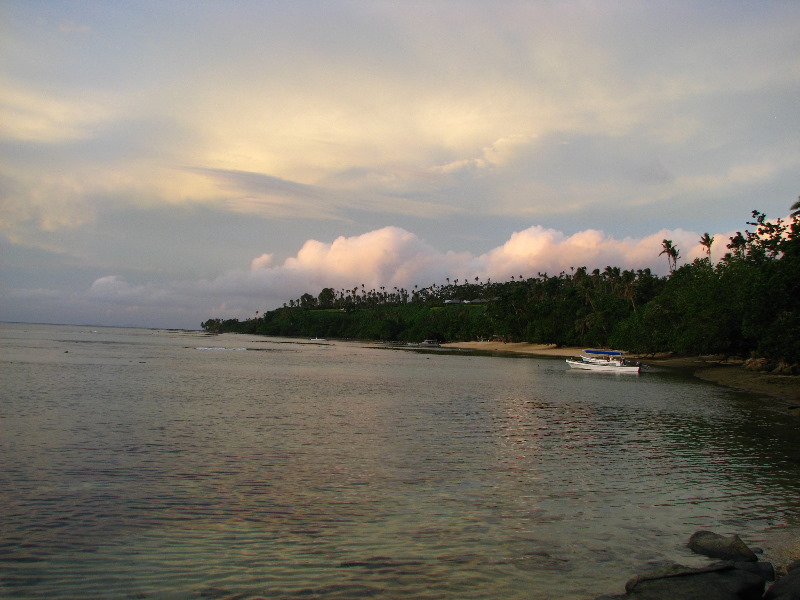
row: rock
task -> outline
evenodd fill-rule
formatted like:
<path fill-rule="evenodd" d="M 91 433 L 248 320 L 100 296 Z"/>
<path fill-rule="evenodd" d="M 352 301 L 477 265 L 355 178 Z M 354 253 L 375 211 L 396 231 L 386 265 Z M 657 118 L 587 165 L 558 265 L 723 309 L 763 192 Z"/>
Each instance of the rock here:
<path fill-rule="evenodd" d="M 756 562 L 758 559 L 754 552 L 736 535 L 727 538 L 718 534 L 708 531 L 701 530 L 694 533 L 689 539 L 688 546 L 693 552 L 714 558 L 737 561 L 749 561 Z"/>
<path fill-rule="evenodd" d="M 764 358 L 750 358 L 744 361 L 743 368 L 751 371 L 768 371 L 774 369 L 774 364 Z"/>
<path fill-rule="evenodd" d="M 774 581 L 776 577 L 775 570 L 772 563 L 763 561 L 754 562 L 734 561 L 736 568 L 750 572 L 758 575 L 767 581 Z"/>
<path fill-rule="evenodd" d="M 764 596 L 764 600 L 800 600 L 800 569 L 796 563 L 790 566 L 791 570 L 783 577 L 779 579 L 769 588 Z"/>
<path fill-rule="evenodd" d="M 796 363 L 788 363 L 785 361 L 780 361 L 773 371 L 773 373 L 781 374 L 786 375 L 796 375 L 800 374 L 800 364 Z"/>
<path fill-rule="evenodd" d="M 759 574 L 751 572 L 751 568 L 739 568 L 739 563 L 729 561 L 701 568 L 691 568 L 673 564 L 638 576 L 626 583 L 627 598 L 645 600 L 761 600 L 766 580 Z"/>

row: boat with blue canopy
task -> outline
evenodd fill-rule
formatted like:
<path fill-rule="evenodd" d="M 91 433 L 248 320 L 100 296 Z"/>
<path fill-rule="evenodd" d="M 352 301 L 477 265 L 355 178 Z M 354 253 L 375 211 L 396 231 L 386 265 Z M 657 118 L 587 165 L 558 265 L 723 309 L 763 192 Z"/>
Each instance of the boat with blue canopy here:
<path fill-rule="evenodd" d="M 641 369 L 641 363 L 632 363 L 624 357 L 624 352 L 620 351 L 585 349 L 579 358 L 572 358 L 565 360 L 571 368 L 587 370 L 612 372 L 623 373 L 639 373 Z"/>

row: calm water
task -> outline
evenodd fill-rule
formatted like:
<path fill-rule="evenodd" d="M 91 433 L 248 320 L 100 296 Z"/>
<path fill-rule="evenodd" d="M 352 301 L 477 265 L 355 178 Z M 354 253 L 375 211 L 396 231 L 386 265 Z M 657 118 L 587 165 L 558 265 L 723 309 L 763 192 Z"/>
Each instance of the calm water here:
<path fill-rule="evenodd" d="M 355 343 L 319 344 L 244 336 L 107 328 L 3 324 L 0 335 L 0 598 L 344 598 L 461 599 L 584 598 L 621 591 L 626 579 L 656 561 L 703 562 L 683 548 L 690 534 L 700 528 L 739 534 L 771 555 L 776 540 L 800 525 L 800 444 L 786 416 L 756 398 L 667 372 L 620 376 L 569 371 L 562 360 L 507 358 L 388 350 Z"/>

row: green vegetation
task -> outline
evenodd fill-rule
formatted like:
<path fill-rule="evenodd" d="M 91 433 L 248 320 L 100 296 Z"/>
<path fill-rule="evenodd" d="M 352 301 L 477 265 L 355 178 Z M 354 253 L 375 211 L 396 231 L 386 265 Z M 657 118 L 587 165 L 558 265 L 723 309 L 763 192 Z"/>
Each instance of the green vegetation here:
<path fill-rule="evenodd" d="M 323 289 L 316 297 L 308 293 L 278 309 L 245 321 L 210 319 L 201 325 L 208 332 L 236 332 L 268 335 L 418 341 L 425 339 L 456 341 L 495 339 L 549 344 L 620 348 L 639 353 L 719 354 L 762 357 L 787 363 L 800 363 L 800 215 L 770 223 L 762 212 L 752 211 L 754 231 L 737 232 L 727 245 L 728 251 L 716 265 L 709 259 L 714 238 L 706 233 L 699 240 L 709 255 L 678 267 L 679 252 L 670 239 L 661 243 L 671 271 L 668 277 L 655 276 L 649 269 L 632 271 L 610 266 L 590 272 L 584 267 L 554 275 L 540 273 L 533 278 L 513 277 L 508 282 L 455 281 L 427 288 L 366 290 L 364 285 L 346 290 Z"/>

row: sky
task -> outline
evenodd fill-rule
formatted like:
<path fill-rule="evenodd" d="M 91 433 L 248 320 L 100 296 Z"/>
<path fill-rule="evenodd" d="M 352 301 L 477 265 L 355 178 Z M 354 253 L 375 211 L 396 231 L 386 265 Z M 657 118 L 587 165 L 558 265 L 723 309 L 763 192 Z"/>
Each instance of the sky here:
<path fill-rule="evenodd" d="M 752 209 L 784 218 L 800 193 L 800 1 L 788 1 L 304 0 L 144 0 L 128 1 L 0 0 L 0 320 L 196 329 L 208 318 L 247 318 L 323 288 L 424 287 L 456 278 L 503 280 L 608 265 L 668 273 L 660 241 L 671 238 L 686 262 L 701 255 L 700 234 L 714 234 L 713 258 L 721 256 L 730 235 L 746 228 Z"/>

